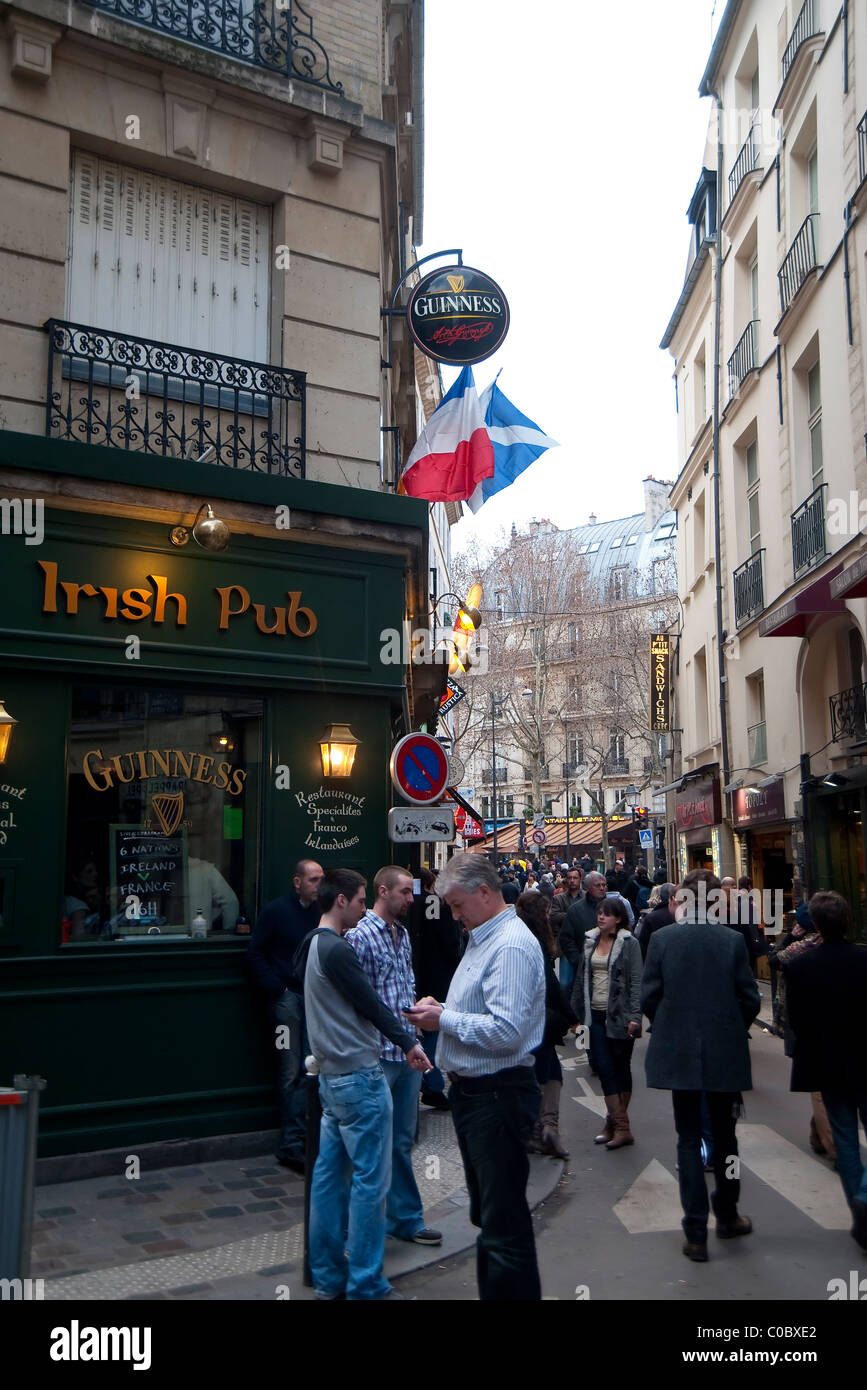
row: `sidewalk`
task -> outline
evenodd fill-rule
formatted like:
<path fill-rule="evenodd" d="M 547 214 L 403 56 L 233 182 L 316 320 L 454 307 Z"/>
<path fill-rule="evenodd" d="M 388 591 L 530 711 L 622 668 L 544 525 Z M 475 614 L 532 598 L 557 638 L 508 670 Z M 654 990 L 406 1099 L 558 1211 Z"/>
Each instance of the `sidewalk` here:
<path fill-rule="evenodd" d="M 201 1299 L 206 1300 L 313 1298 L 302 1282 L 304 1180 L 279 1166 L 270 1153 L 256 1158 L 228 1159 L 143 1173 L 139 1179 L 95 1178 L 37 1187 L 30 1277 L 45 1279 L 45 1300 Z M 385 1272 L 392 1279 L 472 1248 L 477 1232 L 469 1223 L 463 1169 L 450 1115 L 422 1108 L 414 1165 L 428 1224 L 443 1231 L 443 1246 L 431 1248 L 392 1240 L 387 1241 Z M 564 1169 L 558 1160 L 533 1157 L 527 1198 L 534 1207 L 552 1192 Z"/>

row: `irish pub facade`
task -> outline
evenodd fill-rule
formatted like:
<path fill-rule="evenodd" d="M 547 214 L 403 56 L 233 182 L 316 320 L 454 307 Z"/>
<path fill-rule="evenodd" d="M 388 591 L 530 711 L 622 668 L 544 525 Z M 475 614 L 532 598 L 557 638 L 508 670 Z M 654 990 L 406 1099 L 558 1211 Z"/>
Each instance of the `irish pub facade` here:
<path fill-rule="evenodd" d="M 238 5 L 238 24 L 206 25 L 207 6 L 179 6 L 171 30 L 160 7 L 136 7 L 136 24 L 118 6 L 33 0 L 6 10 L 0 62 L 3 222 L 0 328 L 0 696 L 13 723 L 0 778 L 0 1085 L 19 1072 L 45 1076 L 40 1152 L 50 1155 L 272 1126 L 271 1056 L 259 1001 L 244 974 L 246 932 L 263 903 L 287 889 L 293 863 L 304 855 L 371 873 L 387 859 L 388 759 L 396 736 L 435 717 L 436 679 L 381 661 L 382 632 L 430 614 L 428 504 L 393 495 L 398 457 L 413 444 L 419 409 L 414 359 L 398 334 L 385 372 L 380 313 L 421 229 L 419 4 Z"/>

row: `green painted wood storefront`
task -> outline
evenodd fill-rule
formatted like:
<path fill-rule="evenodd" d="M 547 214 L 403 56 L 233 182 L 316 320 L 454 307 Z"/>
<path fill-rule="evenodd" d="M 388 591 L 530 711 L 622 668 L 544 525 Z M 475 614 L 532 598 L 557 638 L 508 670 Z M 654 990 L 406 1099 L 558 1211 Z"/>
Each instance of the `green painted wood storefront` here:
<path fill-rule="evenodd" d="M 0 695 L 17 721 L 0 784 L 0 1085 L 19 1072 L 43 1075 L 40 1154 L 49 1155 L 273 1127 L 272 1056 L 262 1001 L 245 976 L 245 938 L 233 932 L 233 915 L 242 910 L 252 921 L 262 904 L 287 889 L 292 864 L 304 854 L 371 874 L 391 857 L 386 831 L 389 756 L 395 735 L 405 729 L 404 668 L 380 662 L 381 630 L 401 627 L 407 610 L 408 560 L 398 541 L 412 531 L 424 565 L 428 509 L 421 503 L 325 485 L 238 474 L 206 465 L 148 459 L 148 488 L 222 500 L 296 509 L 323 522 L 302 541 L 275 527 L 272 537 L 236 533 L 223 553 L 170 545 L 167 525 L 135 516 L 142 461 L 114 450 L 0 433 L 0 470 L 22 470 L 21 481 L 67 475 L 129 487 L 130 516 L 45 505 L 43 542 L 0 535 Z M 160 829 L 183 843 L 185 898 L 155 897 L 142 859 L 141 940 L 124 919 L 123 847 Z M 323 779 L 318 737 L 330 722 L 347 722 L 361 742 L 350 779 Z M 189 938 L 193 887 L 214 880 L 229 885 L 237 904 L 221 913 L 214 889 L 215 927 L 204 941 Z M 326 527 L 351 526 L 367 525 L 366 545 L 327 544 Z M 149 937 L 145 921 L 161 924 Z"/>

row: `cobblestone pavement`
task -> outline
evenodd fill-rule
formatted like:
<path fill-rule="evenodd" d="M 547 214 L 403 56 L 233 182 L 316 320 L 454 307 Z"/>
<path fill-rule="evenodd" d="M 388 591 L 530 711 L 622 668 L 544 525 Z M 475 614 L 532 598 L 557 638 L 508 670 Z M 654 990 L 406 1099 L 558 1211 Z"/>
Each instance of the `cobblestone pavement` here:
<path fill-rule="evenodd" d="M 98 1178 L 37 1187 L 30 1276 L 44 1278 L 46 1300 L 190 1298 L 207 1299 L 312 1297 L 302 1284 L 304 1179 L 278 1166 L 270 1154 L 257 1158 L 231 1159 L 142 1173 L 141 1178 Z M 444 1231 L 444 1246 L 433 1248 L 389 1240 L 385 1270 L 389 1276 L 407 1272 L 470 1247 L 476 1238 L 467 1216 L 468 1199 L 462 1166 L 450 1114 L 421 1108 L 414 1166 L 428 1224 Z M 550 1160 L 534 1159 L 530 1190 L 539 1201 L 558 1180 L 563 1165 Z"/>

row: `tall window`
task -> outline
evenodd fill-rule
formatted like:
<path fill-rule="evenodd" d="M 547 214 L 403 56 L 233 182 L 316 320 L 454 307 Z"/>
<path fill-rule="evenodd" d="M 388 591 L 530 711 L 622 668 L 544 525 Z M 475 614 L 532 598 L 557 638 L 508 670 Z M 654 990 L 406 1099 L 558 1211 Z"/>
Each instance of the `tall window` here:
<path fill-rule="evenodd" d="M 625 757 L 625 739 L 623 735 L 612 731 L 610 738 L 610 743 L 609 756 L 612 761 L 617 762 L 622 762 Z"/>
<path fill-rule="evenodd" d="M 807 157 L 806 166 L 807 193 L 808 213 L 815 214 L 819 212 L 818 165 L 818 152 L 815 144 Z"/>
<path fill-rule="evenodd" d="M 808 373 L 807 380 L 809 447 L 811 474 L 811 491 L 821 485 L 823 481 L 822 424 L 821 388 L 820 365 L 818 361 Z"/>
<path fill-rule="evenodd" d="M 693 582 L 698 579 L 705 566 L 705 507 L 704 494 L 695 499 L 693 511 Z"/>
<path fill-rule="evenodd" d="M 584 763 L 584 739 L 581 737 L 570 737 L 568 744 L 569 750 L 568 759 L 574 766 Z"/>
<path fill-rule="evenodd" d="M 625 599 L 626 595 L 628 576 L 628 570 L 625 568 L 618 568 L 613 571 L 613 589 L 615 601 L 621 601 Z"/>
<path fill-rule="evenodd" d="M 757 441 L 753 441 L 746 449 L 746 485 L 750 555 L 755 554 L 761 547 L 761 538 L 759 504 L 759 474 Z"/>

